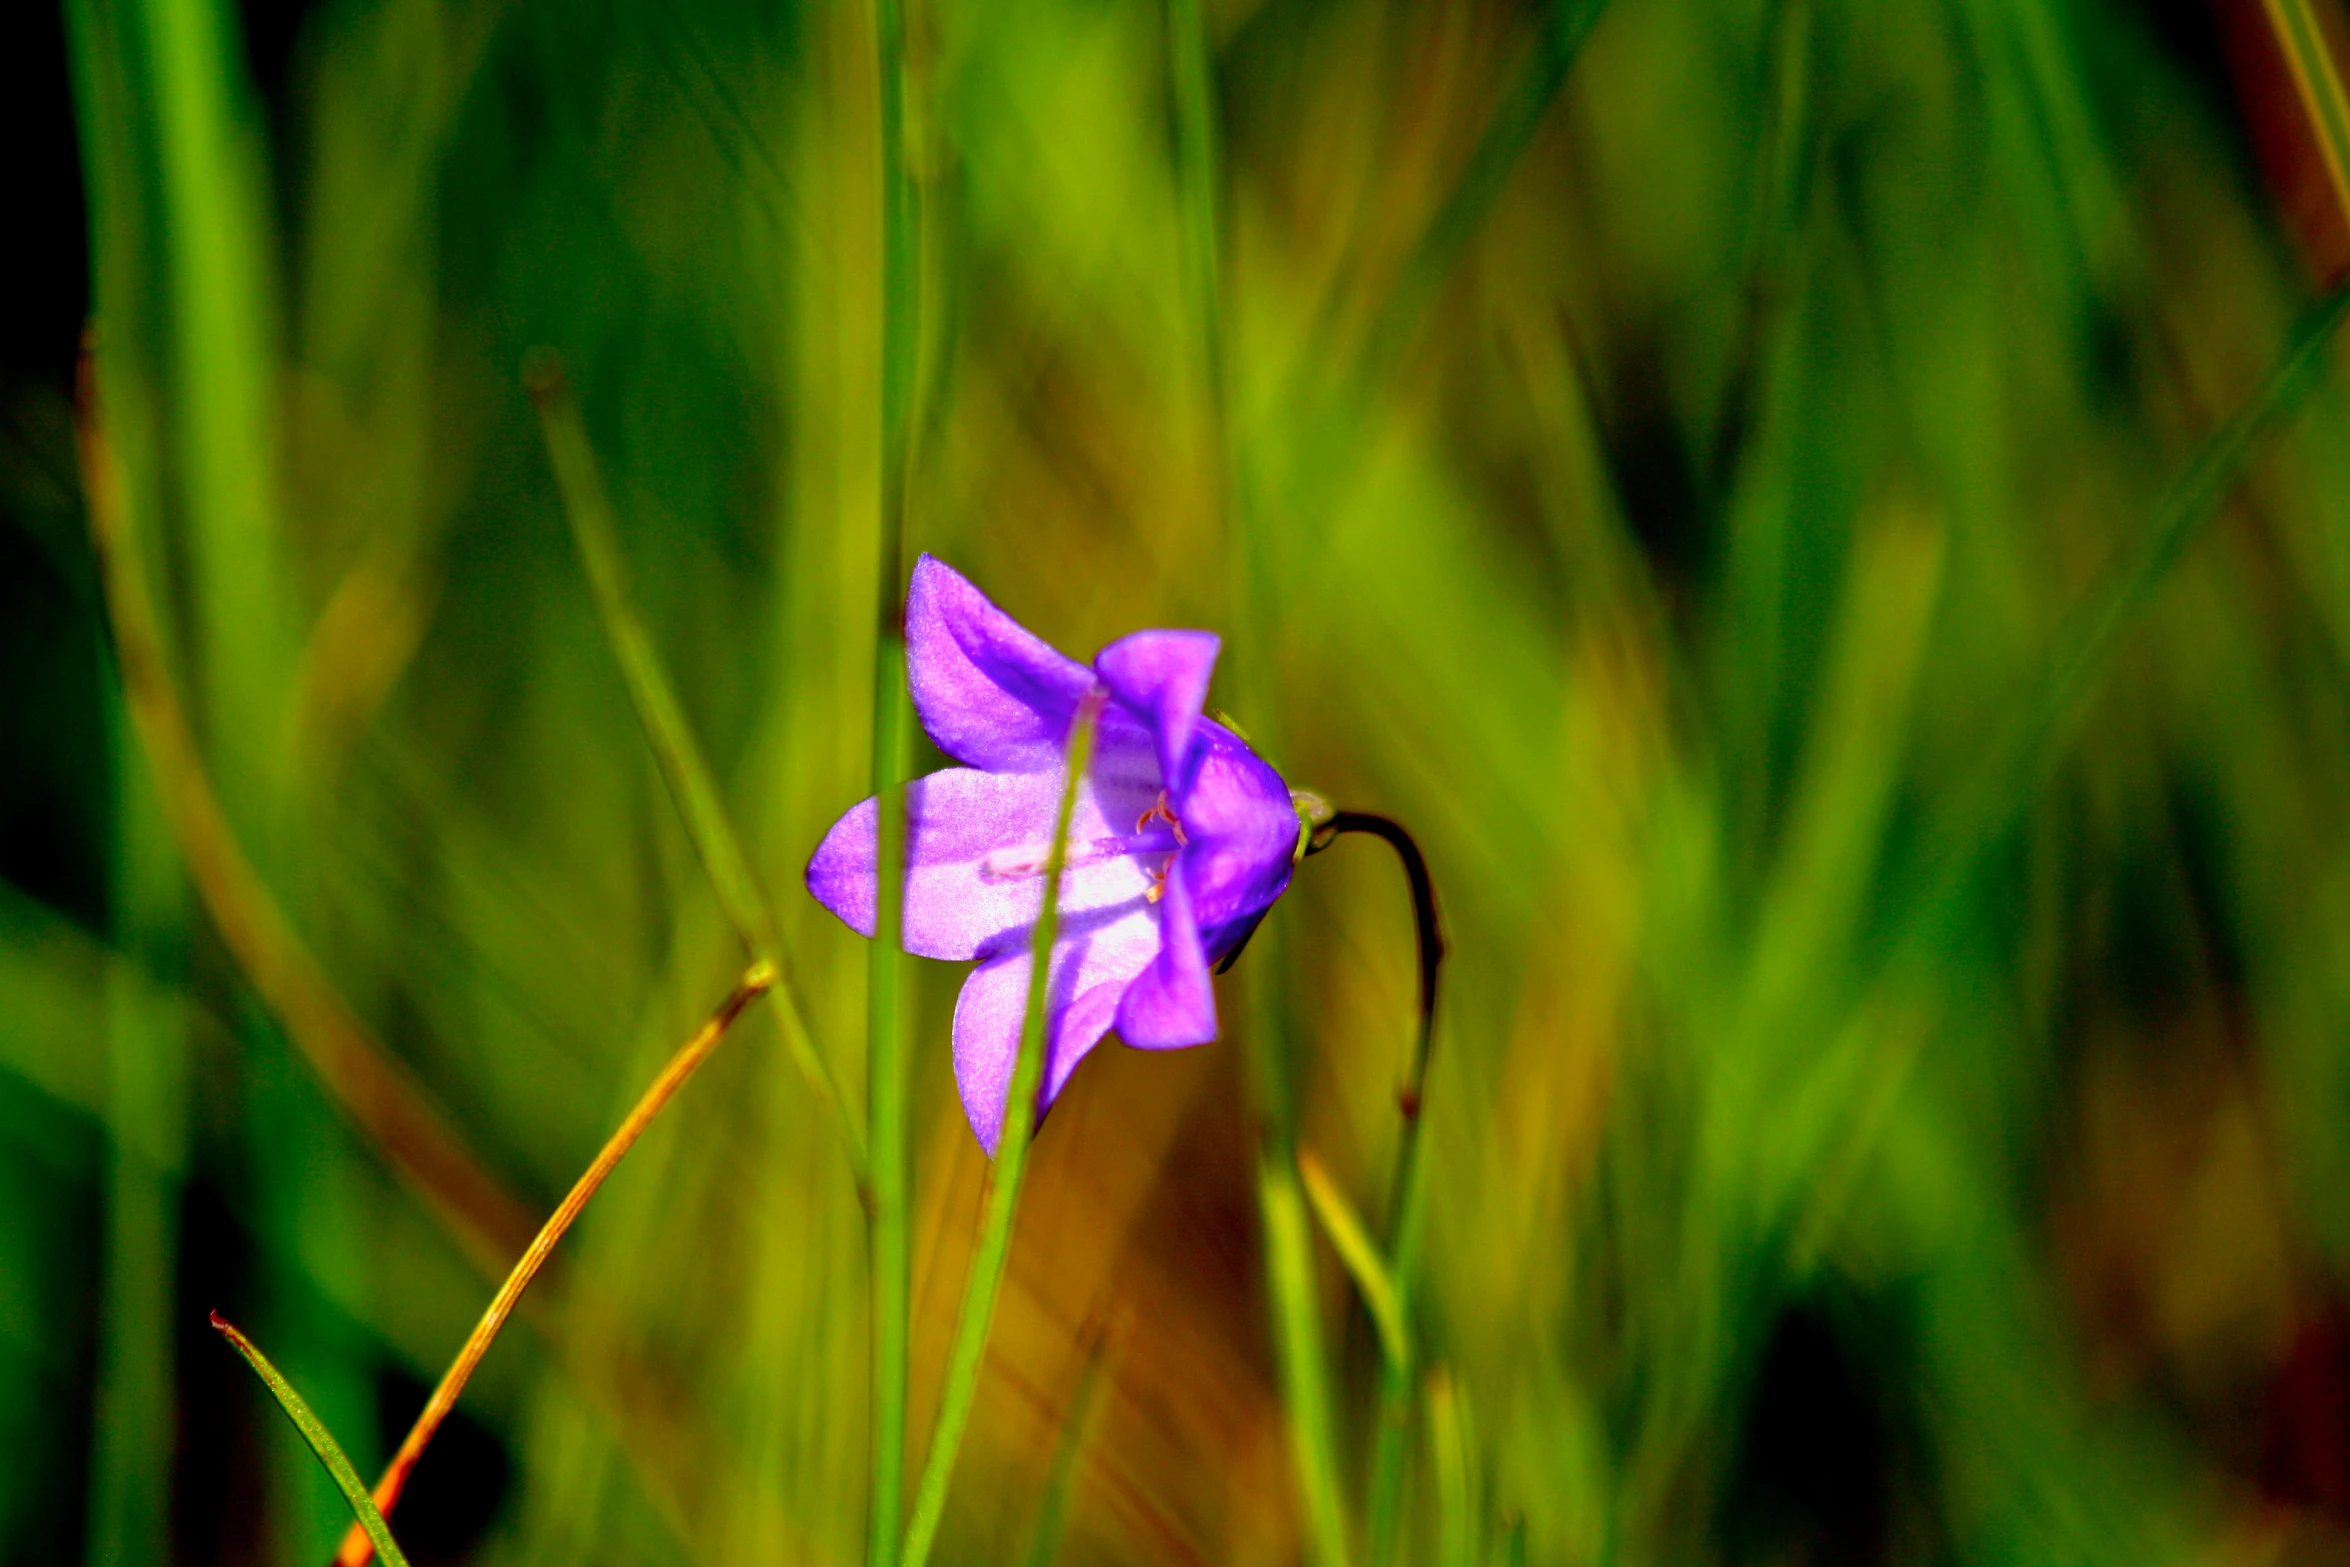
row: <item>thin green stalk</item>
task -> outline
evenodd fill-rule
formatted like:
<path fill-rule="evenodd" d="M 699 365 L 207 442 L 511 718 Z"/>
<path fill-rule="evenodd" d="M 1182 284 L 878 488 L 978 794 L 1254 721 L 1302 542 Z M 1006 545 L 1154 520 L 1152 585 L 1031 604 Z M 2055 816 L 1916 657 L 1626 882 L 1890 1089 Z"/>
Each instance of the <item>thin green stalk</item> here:
<path fill-rule="evenodd" d="M 1220 315 L 1220 229 L 1215 205 L 1220 156 L 1205 24 L 1198 0 L 1171 0 L 1168 23 L 1177 126 L 1176 151 L 1181 250 L 1187 287 L 1193 297 L 1193 312 L 1203 326 L 1198 338 L 1217 442 L 1224 438 L 1226 388 Z"/>
<path fill-rule="evenodd" d="M 1378 1335 L 1385 1361 L 1408 1365 L 1411 1358 L 1410 1341 L 1394 1276 L 1363 1221 L 1311 1151 L 1300 1151 L 1297 1162 L 1306 1195 L 1318 1221 L 1360 1292 Z"/>
<path fill-rule="evenodd" d="M 169 1498 L 174 1440 L 174 1283 L 180 1242 L 176 1224 L 186 1141 L 187 1021 L 156 992 L 154 981 L 183 973 L 187 898 L 184 873 L 136 749 L 137 741 L 124 700 L 112 694 L 107 701 L 118 791 L 112 890 L 116 947 L 131 960 L 108 965 L 105 996 L 108 1067 L 105 1261 L 99 1314 L 86 1558 L 91 1563 L 165 1560 L 170 1550 Z"/>
<path fill-rule="evenodd" d="M 1565 82 L 1582 45 L 1606 7 L 1606 0 L 1552 0 L 1534 49 L 1481 136 L 1467 163 L 1406 261 L 1371 330 L 1349 386 L 1368 387 L 1382 379 L 1404 347 L 1457 256 L 1481 226 Z M 1303 373 L 1327 375 L 1327 362 L 1309 359 Z"/>
<path fill-rule="evenodd" d="M 902 1504 L 910 1329 L 910 1238 L 903 1026 L 900 1003 L 905 820 L 901 754 L 904 748 L 903 635 L 884 632 L 877 655 L 873 774 L 878 801 L 876 930 L 868 958 L 869 1227 L 873 1325 L 873 1470 L 869 1550 L 870 1567 L 891 1567 L 896 1560 Z"/>
<path fill-rule="evenodd" d="M 288 646 L 274 479 L 275 354 L 265 160 L 260 114 L 243 66 L 236 9 L 217 0 L 137 0 L 127 41 L 146 67 L 161 205 L 155 216 L 171 339 L 169 422 L 191 557 L 200 662 L 194 702 L 211 735 L 238 737 L 239 766 L 220 777 L 224 792 L 269 860 L 267 827 L 274 821 L 283 755 L 277 744 Z"/>
<path fill-rule="evenodd" d="M 1332 1418 L 1332 1402 L 1310 1230 L 1290 1143 L 1268 1136 L 1259 1156 L 1258 1191 L 1266 1245 L 1278 1367 L 1312 1559 L 1329 1567 L 1338 1567 L 1348 1559 Z"/>
<path fill-rule="evenodd" d="M 1430 1373 L 1426 1393 L 1429 1416 L 1429 1433 L 1437 1479 L 1438 1505 L 1438 1562 L 1441 1567 L 1473 1567 L 1475 1522 L 1470 1487 L 1470 1463 L 1466 1408 L 1449 1374 L 1441 1366 Z"/>
<path fill-rule="evenodd" d="M 1311 1235 L 1294 1161 L 1295 1133 L 1283 940 L 1277 916 L 1254 938 L 1260 955 L 1248 984 L 1255 1073 L 1266 1117 L 1259 1159 L 1258 1194 L 1265 1235 L 1275 1344 L 1293 1460 L 1312 1558 L 1324 1567 L 1339 1567 L 1347 1558 L 1329 1377 L 1316 1294 Z M 1252 720 L 1269 751 L 1279 754 L 1277 713 L 1268 699 L 1270 566 L 1248 504 L 1249 476 L 1233 439 L 1222 326 L 1218 200 L 1220 158 L 1207 27 L 1198 0 L 1169 0 L 1168 22 L 1183 262 L 1201 353 L 1211 440 L 1242 611 L 1235 628 L 1237 672 Z"/>
<path fill-rule="evenodd" d="M 2346 105 L 2343 86 L 2331 51 L 2308 0 L 2266 0 L 2269 15 L 2315 133 L 2339 208 L 2350 219 L 2350 105 Z"/>
<path fill-rule="evenodd" d="M 862 1138 L 829 1069 L 817 1050 L 783 957 L 778 922 L 749 864 L 709 769 L 648 632 L 635 609 L 610 505 L 577 404 L 557 356 L 540 348 L 529 354 L 524 371 L 573 534 L 606 636 L 665 782 L 724 912 L 752 962 L 767 964 L 778 977 L 773 1000 L 789 1055 L 832 1122 L 860 1186 L 865 1182 L 866 1156 Z"/>
<path fill-rule="evenodd" d="M 2087 704 L 2097 678 L 2128 625 L 2151 599 L 2193 537 L 2233 489 L 2256 445 L 2293 413 L 2324 370 L 2335 333 L 2350 305 L 2350 285 L 2321 298 L 2293 328 L 2286 352 L 2244 406 L 2206 440 L 2187 467 L 2166 489 L 2145 532 L 2069 622 L 2034 689 L 2010 704 L 2017 716 L 1931 835 L 1909 886 L 1912 939 L 1929 939 L 1936 911 L 1954 908 L 1954 895 L 1979 863 L 1980 856 L 2019 816 L 2057 761 L 2062 738 Z"/>
<path fill-rule="evenodd" d="M 1404 1476 L 1415 1387 L 1414 1361 L 1408 1352 L 1383 1358 L 1373 1449 L 1368 1507 L 1370 1567 L 1387 1567 L 1399 1538 Z M 1389 1262 L 1394 1305 L 1408 1349 L 1412 1291 L 1421 1254 L 1425 1200 L 1424 1166 L 1420 1156 L 1419 1117 L 1416 1112 L 1405 1121 L 1391 1195 L 1393 1221 Z"/>
<path fill-rule="evenodd" d="M 1080 703 L 1068 742 L 1064 781 L 1044 876 L 1043 900 L 1031 938 L 1031 965 L 1021 1038 L 1005 1104 L 982 1230 L 972 1261 L 943 1386 L 939 1412 L 905 1540 L 902 1567 L 923 1567 L 936 1535 L 958 1449 L 973 1402 L 997 1296 L 1008 1257 L 1020 1191 L 1035 1124 L 1035 1105 L 1044 1065 L 1047 1004 L 1067 841 L 1079 788 L 1089 764 L 1103 695 L 1098 689 Z"/>
<path fill-rule="evenodd" d="M 1066 1530 L 1068 1502 L 1084 1441 L 1105 1381 L 1106 1346 L 1104 1333 L 1098 1328 L 1089 1335 L 1091 1343 L 1078 1386 L 1071 1397 L 1033 1525 L 1025 1560 L 1028 1567 L 1050 1567 L 1057 1558 Z"/>
<path fill-rule="evenodd" d="M 246 1336 L 216 1312 L 211 1315 L 211 1323 L 257 1373 L 318 1458 L 344 1496 L 386 1567 L 409 1567 L 360 1478 L 335 1439 L 294 1388 Z"/>
<path fill-rule="evenodd" d="M 868 1550 L 870 1567 L 891 1567 L 896 1560 L 903 1498 L 910 1321 L 910 1250 L 902 955 L 903 873 L 906 828 L 903 790 L 908 734 L 903 620 L 905 511 L 918 339 L 918 215 L 905 155 L 905 37 L 900 0 L 875 0 L 883 264 L 877 589 L 871 780 L 877 801 L 876 926 L 868 972 L 871 1261 L 874 1365 L 873 1464 Z"/>

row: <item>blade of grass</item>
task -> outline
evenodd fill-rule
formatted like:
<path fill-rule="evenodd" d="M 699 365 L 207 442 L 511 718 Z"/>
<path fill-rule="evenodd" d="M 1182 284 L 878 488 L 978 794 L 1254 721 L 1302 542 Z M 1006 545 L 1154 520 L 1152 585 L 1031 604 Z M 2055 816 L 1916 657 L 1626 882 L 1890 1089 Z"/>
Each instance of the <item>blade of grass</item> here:
<path fill-rule="evenodd" d="M 1323 1567 L 1338 1567 L 1347 1556 L 1327 1361 L 1316 1297 L 1311 1236 L 1295 1167 L 1295 1126 L 1285 940 L 1276 917 L 1253 938 L 1260 956 L 1247 980 L 1254 1075 L 1265 1115 L 1258 1165 L 1258 1199 L 1264 1233 L 1276 1356 L 1291 1453 L 1311 1557 Z M 1250 507 L 1250 470 L 1232 432 L 1223 323 L 1218 196 L 1221 166 L 1207 25 L 1198 0 L 1169 0 L 1168 30 L 1184 272 L 1200 351 L 1211 446 L 1240 613 L 1234 628 L 1235 667 L 1244 702 L 1267 754 L 1279 755 L 1279 715 L 1270 697 L 1269 673 L 1274 657 L 1270 550 Z"/>
<path fill-rule="evenodd" d="M 591 1198 L 667 1104 L 714 1051 L 737 1017 L 777 982 L 773 967 L 761 960 L 748 969 L 716 1012 L 677 1050 L 552 1213 L 492 1299 L 376 1484 L 373 1505 L 387 1516 L 392 1511 L 414 1467 L 522 1295 Z M 339 1567 L 366 1567 L 373 1536 L 355 1527 L 345 1538 L 337 1558 Z"/>
<path fill-rule="evenodd" d="M 1606 0 L 1552 0 L 1532 51 L 1451 188 L 1407 258 L 1367 337 L 1349 385 L 1368 388 L 1384 378 L 1406 346 L 1454 261 L 1482 225 L 1568 77 L 1582 45 L 1606 9 Z M 1327 376 L 1327 361 L 1309 357 L 1303 370 L 1308 375 Z"/>
<path fill-rule="evenodd" d="M 2308 0 L 2266 0 L 2266 8 L 2324 160 L 2339 211 L 2345 220 L 2350 220 L 2350 111 L 2332 51 Z"/>
<path fill-rule="evenodd" d="M 2199 528 L 2230 494 L 2256 445 L 2290 416 L 2323 371 L 2329 346 L 2350 304 L 2350 286 L 2343 286 L 2318 301 L 2291 330 L 2286 351 L 2243 407 L 2205 441 L 2187 467 L 2163 494 L 2144 533 L 2069 621 L 2033 689 L 2022 693 L 2010 709 L 2017 715 L 1968 786 L 1962 787 L 1923 851 L 1909 906 L 1930 923 L 1934 910 L 1949 908 L 1983 852 L 2019 815 L 2056 763 L 2062 739 L 2091 696 L 2096 678 L 2134 616 L 2149 602 Z M 1907 922 L 1928 940 L 1923 924 L 1915 918 Z"/>
<path fill-rule="evenodd" d="M 903 787 L 910 739 L 903 622 L 905 515 L 918 349 L 918 211 L 905 156 L 905 30 L 900 0 L 874 0 L 882 232 L 880 422 L 871 783 L 876 802 L 876 927 L 868 955 L 868 1067 L 873 1355 L 872 1474 L 868 1551 L 869 1567 L 893 1567 L 899 1548 L 903 1501 L 911 1294 L 905 1019 L 900 1000 L 905 967 L 902 940 L 906 820 Z"/>
<path fill-rule="evenodd" d="M 1466 1411 L 1463 1400 L 1448 1371 L 1440 1366 L 1429 1373 L 1425 1397 L 1429 1416 L 1429 1434 L 1437 1480 L 1438 1518 L 1438 1549 L 1436 1560 L 1442 1567 L 1472 1567 L 1475 1557 L 1475 1521 L 1470 1488 L 1470 1461 Z"/>
<path fill-rule="evenodd" d="M 261 1379 L 336 1483 L 386 1567 L 407 1567 L 407 1562 L 348 1459 L 332 1435 L 297 1392 L 248 1338 L 216 1312 L 210 1316 L 211 1325 L 234 1347 Z"/>
<path fill-rule="evenodd" d="M 1333 1429 L 1333 1408 L 1308 1220 L 1289 1143 L 1269 1140 L 1260 1151 L 1258 1177 L 1260 1214 L 1264 1224 L 1277 1359 L 1312 1560 L 1338 1567 L 1347 1560 L 1345 1527 Z"/>
<path fill-rule="evenodd" d="M 1050 1567 L 1057 1557 L 1066 1532 L 1068 1504 L 1080 1455 L 1106 1381 L 1107 1333 L 1098 1327 L 1086 1335 L 1090 1342 L 1079 1384 L 1070 1399 L 1031 1532 L 1029 1547 L 1025 1557 L 1027 1567 Z"/>
<path fill-rule="evenodd" d="M 265 161 L 255 96 L 245 78 L 235 8 L 213 0 L 143 0 L 129 8 L 134 44 L 149 71 L 161 205 L 159 230 L 171 344 L 170 442 L 177 457 L 202 652 L 200 672 L 190 680 L 199 711 L 219 735 L 236 734 L 248 760 L 221 780 L 253 833 L 265 831 L 278 767 L 286 625 L 275 494 L 273 382 L 276 376 Z"/>
<path fill-rule="evenodd" d="M 105 992 L 107 1080 L 105 1111 L 110 1137 L 106 1173 L 105 1260 L 99 1305 L 86 1560 L 96 1564 L 167 1559 L 171 1535 L 170 1498 L 175 1430 L 175 1282 L 181 1243 L 177 1227 L 187 1135 L 188 1022 L 154 990 L 152 980 L 184 974 L 187 891 L 179 858 L 135 753 L 137 744 L 123 700 L 112 694 L 106 704 L 117 781 L 114 862 L 110 879 L 115 946 L 136 960 L 108 965 Z"/>
<path fill-rule="evenodd" d="M 1376 1328 L 1386 1362 L 1409 1366 L 1411 1348 L 1395 1280 L 1365 1224 L 1312 1151 L 1300 1150 L 1297 1162 L 1306 1197 L 1324 1232 L 1356 1286 Z"/>
<path fill-rule="evenodd" d="M 1047 1005 L 1067 842 L 1077 796 L 1089 765 L 1103 697 L 1098 688 L 1080 703 L 1067 744 L 1064 782 L 1044 875 L 1043 899 L 1031 938 L 1031 965 L 1021 1038 L 1008 1092 L 979 1241 L 972 1260 L 942 1388 L 939 1411 L 918 1487 L 901 1558 L 904 1567 L 923 1567 L 935 1538 L 955 1460 L 977 1388 L 996 1299 L 1008 1257 L 1026 1161 L 1035 1128 L 1035 1102 L 1043 1071 Z"/>
<path fill-rule="evenodd" d="M 170 679 L 138 529 L 131 525 L 125 478 L 108 448 L 94 356 L 85 356 L 79 436 L 86 508 L 99 561 L 125 696 L 166 818 L 206 911 L 245 976 L 341 1109 L 447 1226 L 477 1265 L 495 1278 L 535 1230 L 526 1210 L 480 1167 L 414 1081 L 367 1034 L 297 936 L 237 842 L 214 791 L 201 751 Z"/>
<path fill-rule="evenodd" d="M 816 1047 L 784 964 L 778 923 L 750 865 L 650 636 L 633 604 L 609 501 L 561 362 L 550 350 L 538 349 L 526 360 L 525 381 L 537 408 L 549 456 L 603 627 L 639 719 L 692 843 L 730 923 L 752 961 L 768 965 L 776 976 L 776 1012 L 790 1056 L 834 1126 L 860 1186 L 867 1180 L 865 1146 L 837 1084 Z"/>
<path fill-rule="evenodd" d="M 1965 887 L 2057 767 L 2064 736 L 2093 693 L 2096 677 L 2135 615 L 2146 606 L 2199 528 L 2229 495 L 2255 446 L 2291 415 L 2317 378 L 2350 301 L 2350 285 L 2326 295 L 2306 312 L 2289 335 L 2286 351 L 2243 407 L 2209 437 L 2158 502 L 2145 532 L 2071 617 L 2035 681 L 2008 706 L 2016 716 L 1990 747 L 1971 781 L 1958 787 L 1911 863 L 1894 883 L 1888 926 L 1898 934 L 1868 975 L 1854 982 L 1862 993 L 1899 986 L 1901 974 L 1938 949 L 1967 908 Z M 1797 1249 L 1812 1246 L 1892 1117 L 1873 1108 L 1830 1152 L 1820 1178 L 1804 1189 L 1804 1209 L 1787 1228 Z M 1871 1107 L 1889 1105 L 1921 1053 L 1911 1048 L 1893 1055 L 1869 1090 Z"/>

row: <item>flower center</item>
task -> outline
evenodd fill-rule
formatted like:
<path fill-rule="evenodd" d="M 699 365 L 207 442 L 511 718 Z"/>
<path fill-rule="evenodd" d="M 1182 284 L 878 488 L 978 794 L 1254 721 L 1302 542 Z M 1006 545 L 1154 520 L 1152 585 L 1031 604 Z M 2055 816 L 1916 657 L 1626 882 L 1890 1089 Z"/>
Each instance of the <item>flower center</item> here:
<path fill-rule="evenodd" d="M 1162 792 L 1157 802 L 1138 818 L 1134 834 L 1070 841 L 1063 866 L 1066 871 L 1123 857 L 1165 856 L 1150 873 L 1151 883 L 1145 897 L 1155 904 L 1163 894 L 1164 877 L 1175 852 L 1187 843 L 1187 836 Z M 980 876 L 986 881 L 996 884 L 1042 877 L 1049 859 L 1050 843 L 1009 846 L 990 851 L 980 861 Z"/>

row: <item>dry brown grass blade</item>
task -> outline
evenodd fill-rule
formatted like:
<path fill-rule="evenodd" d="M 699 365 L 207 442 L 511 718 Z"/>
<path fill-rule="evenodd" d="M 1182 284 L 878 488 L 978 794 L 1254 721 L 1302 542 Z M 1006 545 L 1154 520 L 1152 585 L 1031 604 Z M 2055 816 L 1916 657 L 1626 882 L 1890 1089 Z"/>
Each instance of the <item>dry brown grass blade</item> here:
<path fill-rule="evenodd" d="M 379 1047 L 338 995 L 244 855 L 226 818 L 169 673 L 136 529 L 129 525 L 123 477 L 107 441 L 93 355 L 84 352 L 77 433 L 85 499 L 128 709 L 155 777 L 164 812 L 207 913 L 234 960 L 343 1112 L 445 1223 L 472 1260 L 493 1278 L 529 1242 L 535 1228 L 526 1209 L 479 1165 L 415 1081 Z"/>
<path fill-rule="evenodd" d="M 737 1017 L 777 982 L 777 971 L 763 959 L 752 966 L 712 1017 L 679 1048 L 551 1215 L 506 1278 L 374 1487 L 372 1498 L 379 1513 L 390 1514 L 415 1465 L 524 1292 L 597 1189 L 690 1076 L 709 1057 Z M 356 1521 L 347 1533 L 337 1557 L 338 1567 L 365 1567 L 376 1547 L 365 1529 Z"/>

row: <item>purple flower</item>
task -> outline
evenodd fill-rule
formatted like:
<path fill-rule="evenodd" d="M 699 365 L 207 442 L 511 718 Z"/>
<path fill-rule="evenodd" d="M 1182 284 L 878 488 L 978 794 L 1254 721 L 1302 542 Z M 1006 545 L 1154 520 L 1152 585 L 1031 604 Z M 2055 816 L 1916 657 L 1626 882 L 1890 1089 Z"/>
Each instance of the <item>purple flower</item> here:
<path fill-rule="evenodd" d="M 1097 686 L 1106 690 L 1091 766 L 1075 800 L 1048 983 L 1042 1113 L 1100 1037 L 1113 1026 L 1129 1046 L 1160 1050 L 1209 1042 L 1219 1032 L 1209 967 L 1238 943 L 1288 884 L 1301 828 L 1284 781 L 1233 732 L 1200 714 L 1220 640 L 1201 631 L 1143 630 L 1103 647 L 1090 670 L 1030 634 L 948 566 L 925 554 L 914 569 L 905 615 L 909 684 L 921 724 L 942 750 L 964 763 L 909 784 L 903 945 L 923 957 L 979 961 L 961 990 L 952 1031 L 958 1087 L 975 1135 L 993 1157 L 1021 1035 L 1036 920 L 1062 783 L 1064 745 L 1080 700 Z M 835 822 L 811 860 L 805 880 L 815 898 L 861 935 L 875 931 L 876 801 L 868 798 Z"/>

